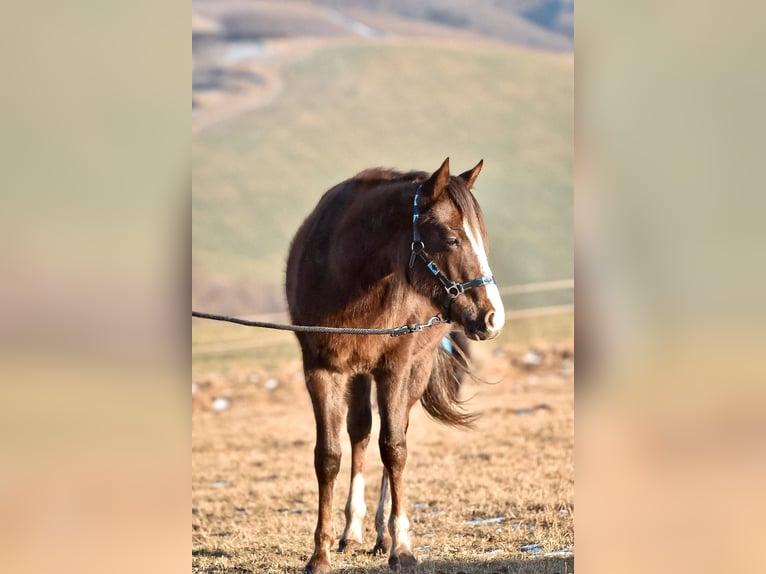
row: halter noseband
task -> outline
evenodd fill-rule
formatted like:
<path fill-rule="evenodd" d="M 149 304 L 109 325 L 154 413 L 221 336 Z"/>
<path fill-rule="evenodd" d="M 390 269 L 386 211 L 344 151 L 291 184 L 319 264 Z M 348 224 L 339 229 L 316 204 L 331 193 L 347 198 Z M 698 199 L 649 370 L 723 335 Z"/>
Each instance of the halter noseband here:
<path fill-rule="evenodd" d="M 412 270 L 417 256 L 424 261 L 428 269 L 444 288 L 446 292 L 447 302 L 444 320 L 450 321 L 449 313 L 452 302 L 461 294 L 470 289 L 497 283 L 493 275 L 485 275 L 464 283 L 455 282 L 450 279 L 442 272 L 434 261 L 430 257 L 426 251 L 418 229 L 419 211 L 418 200 L 422 185 L 421 183 L 414 195 L 413 208 L 413 240 L 411 246 L 411 253 L 408 267 Z"/>

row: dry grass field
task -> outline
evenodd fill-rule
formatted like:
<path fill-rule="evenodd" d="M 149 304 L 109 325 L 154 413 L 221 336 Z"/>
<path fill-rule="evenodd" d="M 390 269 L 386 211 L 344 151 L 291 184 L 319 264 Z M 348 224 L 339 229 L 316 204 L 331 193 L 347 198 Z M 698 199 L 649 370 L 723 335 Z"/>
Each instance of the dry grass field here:
<path fill-rule="evenodd" d="M 573 345 L 570 340 L 557 345 L 473 344 L 477 373 L 491 384 L 468 381 L 463 388 L 471 409 L 483 412 L 474 431 L 450 429 L 429 419 L 418 405 L 413 410 L 409 435 L 409 456 L 405 479 L 414 550 L 420 562 L 417 573 L 565 573 L 574 572 Z M 298 573 L 310 555 L 316 515 L 316 486 L 313 468 L 314 423 L 298 360 L 290 359 L 271 363 L 253 362 L 198 363 L 194 371 L 192 430 L 192 473 L 193 572 Z M 365 545 L 371 548 L 375 539 L 373 521 L 381 470 L 374 424 L 366 471 L 368 512 L 365 527 Z M 364 553 L 349 555 L 336 553 L 333 557 L 335 571 L 349 574 L 357 572 L 387 573 L 386 559 Z M 338 536 L 343 526 L 343 507 L 348 487 L 350 450 L 345 438 L 343 463 L 335 491 L 334 524 Z"/>

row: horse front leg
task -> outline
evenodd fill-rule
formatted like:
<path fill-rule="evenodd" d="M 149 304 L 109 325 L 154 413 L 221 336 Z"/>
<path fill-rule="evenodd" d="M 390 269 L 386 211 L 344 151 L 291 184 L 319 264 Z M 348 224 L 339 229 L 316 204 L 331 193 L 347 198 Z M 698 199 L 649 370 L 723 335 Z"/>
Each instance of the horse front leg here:
<path fill-rule="evenodd" d="M 344 386 L 338 375 L 333 375 L 324 370 L 312 370 L 306 372 L 306 382 L 312 401 L 316 425 L 316 444 L 314 454 L 314 463 L 318 486 L 318 516 L 314 538 L 315 546 L 314 551 L 305 568 L 305 574 L 327 574 L 331 571 L 330 562 L 330 548 L 334 541 L 334 535 L 332 525 L 332 508 L 334 483 L 338 473 L 341 459 L 340 430 L 344 413 Z"/>
<path fill-rule="evenodd" d="M 339 551 L 343 552 L 356 551 L 361 547 L 363 539 L 363 520 L 366 514 L 364 469 L 366 449 L 369 443 L 372 421 L 372 412 L 370 397 L 372 379 L 370 375 L 360 374 L 349 381 L 347 427 L 351 445 L 352 456 L 351 463 L 351 475 L 349 492 L 345 508 L 346 525 L 339 543 Z"/>

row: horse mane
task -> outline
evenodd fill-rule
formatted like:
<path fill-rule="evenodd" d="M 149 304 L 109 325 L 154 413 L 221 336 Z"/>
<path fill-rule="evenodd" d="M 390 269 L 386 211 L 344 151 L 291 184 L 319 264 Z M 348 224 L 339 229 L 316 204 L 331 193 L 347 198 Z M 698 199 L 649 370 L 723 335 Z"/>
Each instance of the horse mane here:
<path fill-rule="evenodd" d="M 379 167 L 365 169 L 351 178 L 352 181 L 363 183 L 398 182 L 409 181 L 413 181 L 419 178 L 426 178 L 429 176 L 424 172 L 414 171 L 404 172 L 394 169 Z"/>

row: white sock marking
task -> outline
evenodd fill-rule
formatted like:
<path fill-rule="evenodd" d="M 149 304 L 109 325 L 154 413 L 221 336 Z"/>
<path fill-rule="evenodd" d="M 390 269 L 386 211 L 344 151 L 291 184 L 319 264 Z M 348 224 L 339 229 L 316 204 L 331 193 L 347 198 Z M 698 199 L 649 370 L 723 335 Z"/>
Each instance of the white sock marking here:
<path fill-rule="evenodd" d="M 361 473 L 354 476 L 351 482 L 351 487 L 347 503 L 350 516 L 347 522 L 343 538 L 347 540 L 354 540 L 358 542 L 362 542 L 362 522 L 366 513 L 366 506 L 364 498 L 365 484 L 364 476 Z"/>
<path fill-rule="evenodd" d="M 397 555 L 405 551 L 411 553 L 412 550 L 410 536 L 409 537 L 410 523 L 405 513 L 392 518 L 393 529 L 392 540 L 392 548 L 391 555 Z"/>

